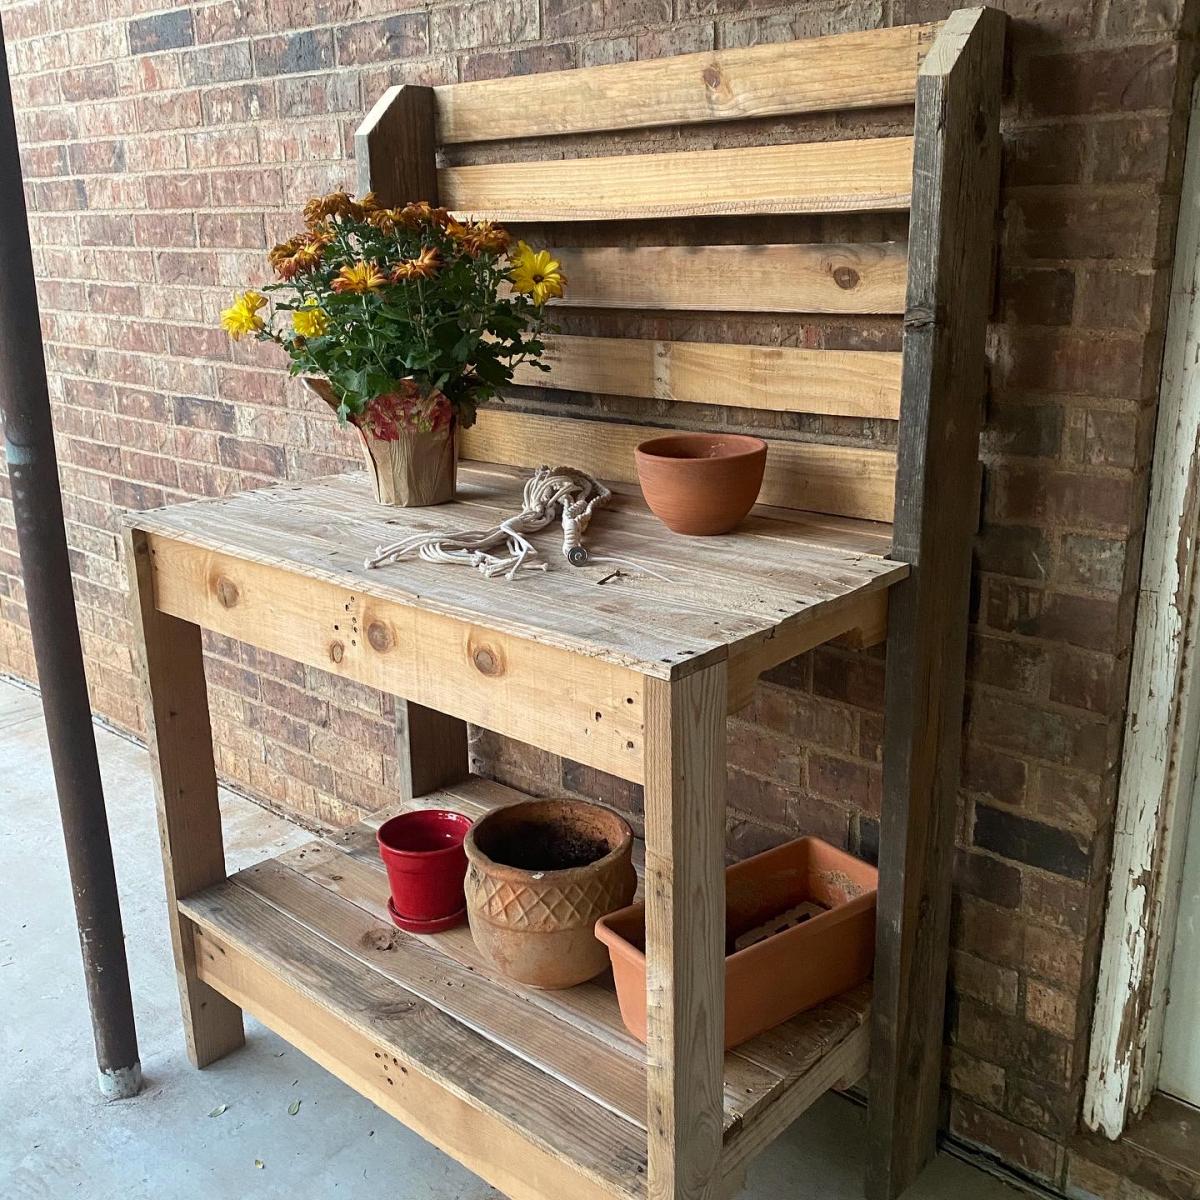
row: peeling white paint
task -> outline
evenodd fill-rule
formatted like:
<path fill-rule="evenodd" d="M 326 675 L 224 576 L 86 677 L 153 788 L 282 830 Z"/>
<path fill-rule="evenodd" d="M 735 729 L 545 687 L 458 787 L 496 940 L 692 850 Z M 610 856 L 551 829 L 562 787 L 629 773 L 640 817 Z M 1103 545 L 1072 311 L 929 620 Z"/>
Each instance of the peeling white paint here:
<path fill-rule="evenodd" d="M 1121 1134 L 1128 1118 L 1147 1104 L 1156 1079 L 1169 952 L 1172 939 L 1183 836 L 1176 836 L 1176 824 L 1186 827 L 1200 725 L 1200 704 L 1192 702 L 1192 644 L 1196 637 L 1195 589 L 1197 520 L 1200 516 L 1200 368 L 1200 305 L 1196 304 L 1200 265 L 1200 85 L 1193 96 L 1162 381 L 1120 781 L 1106 922 L 1083 1110 L 1085 1124 L 1113 1139 Z"/>

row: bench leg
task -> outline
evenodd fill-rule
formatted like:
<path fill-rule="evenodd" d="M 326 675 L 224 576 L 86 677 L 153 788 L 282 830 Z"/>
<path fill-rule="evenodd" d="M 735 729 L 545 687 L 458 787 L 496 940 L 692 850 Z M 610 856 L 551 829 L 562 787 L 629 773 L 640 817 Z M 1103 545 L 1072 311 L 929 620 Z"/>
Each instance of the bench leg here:
<path fill-rule="evenodd" d="M 724 661 L 674 682 L 647 679 L 645 692 L 646 736 L 645 782 L 648 1042 L 648 1200 L 713 1200 L 721 1194 L 720 1162 L 723 1134 L 725 741 L 727 672 Z"/>
<path fill-rule="evenodd" d="M 126 537 L 132 613 L 145 695 L 144 712 L 157 789 L 157 812 L 171 933 L 188 1055 L 194 1065 L 202 1068 L 244 1044 L 241 1010 L 197 978 L 192 925 L 178 910 L 178 900 L 226 878 L 226 874 L 200 627 L 159 612 L 155 605 L 152 564 L 146 536 L 135 530 Z"/>
<path fill-rule="evenodd" d="M 463 781 L 469 772 L 466 722 L 398 697 L 395 701 L 396 744 L 399 769 L 399 785 L 402 799 L 411 800 L 443 787 Z"/>

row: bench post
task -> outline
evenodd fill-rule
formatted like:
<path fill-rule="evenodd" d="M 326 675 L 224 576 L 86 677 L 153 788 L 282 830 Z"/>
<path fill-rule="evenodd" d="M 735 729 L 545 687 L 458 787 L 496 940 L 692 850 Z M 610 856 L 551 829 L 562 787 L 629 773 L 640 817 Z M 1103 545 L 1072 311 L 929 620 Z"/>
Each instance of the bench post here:
<path fill-rule="evenodd" d="M 157 794 L 157 814 L 171 934 L 188 1056 L 194 1066 L 203 1067 L 244 1044 L 241 1010 L 198 978 L 192 923 L 179 913 L 178 902 L 192 893 L 227 878 L 201 638 L 199 626 L 161 612 L 156 607 L 150 543 L 143 531 L 131 530 L 125 536 L 131 614 L 145 699 L 143 706 Z"/>
<path fill-rule="evenodd" d="M 389 87 L 355 132 L 358 194 L 374 191 L 381 204 L 396 206 L 424 200 L 435 206 L 438 202 L 436 162 L 435 92 L 429 87 L 406 85 Z M 465 778 L 468 773 L 467 731 L 465 722 L 397 697 L 396 702 L 396 728 L 401 798 L 409 800 Z"/>
<path fill-rule="evenodd" d="M 983 8 L 955 12 L 946 22 L 918 75 L 893 556 L 910 563 L 911 575 L 891 590 L 888 620 L 879 904 L 871 1050 L 868 1187 L 870 1200 L 889 1200 L 904 1191 L 934 1152 L 939 1116 L 951 883 L 960 757 L 972 536 L 976 530 L 979 492 L 978 442 L 985 385 L 985 334 L 993 296 L 993 253 L 1000 158 L 999 118 L 1005 27 L 1003 13 Z"/>
<path fill-rule="evenodd" d="M 675 681 L 648 678 L 645 683 L 645 774 L 648 1055 L 648 1200 L 713 1200 L 721 1194 L 720 1160 L 723 1135 L 724 949 L 725 899 L 724 877 L 727 669 L 724 660 Z"/>

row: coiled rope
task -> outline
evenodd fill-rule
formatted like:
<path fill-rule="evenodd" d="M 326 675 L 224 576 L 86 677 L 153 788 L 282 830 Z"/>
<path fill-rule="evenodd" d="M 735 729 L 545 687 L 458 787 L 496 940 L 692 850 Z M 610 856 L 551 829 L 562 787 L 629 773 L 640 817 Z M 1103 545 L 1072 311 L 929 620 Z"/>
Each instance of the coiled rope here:
<path fill-rule="evenodd" d="M 545 571 L 549 564 L 539 560 L 539 551 L 526 535 L 547 527 L 560 512 L 563 536 L 562 555 L 575 567 L 590 562 L 616 563 L 666 578 L 642 564 L 615 557 L 590 555 L 582 541 L 595 510 L 609 502 L 613 493 L 589 474 L 575 468 L 540 466 L 524 486 L 522 511 L 490 528 L 450 534 L 420 533 L 378 548 L 375 556 L 365 560 L 366 568 L 377 568 L 416 555 L 424 561 L 474 566 L 487 578 L 502 576 L 512 580 L 522 569 Z"/>

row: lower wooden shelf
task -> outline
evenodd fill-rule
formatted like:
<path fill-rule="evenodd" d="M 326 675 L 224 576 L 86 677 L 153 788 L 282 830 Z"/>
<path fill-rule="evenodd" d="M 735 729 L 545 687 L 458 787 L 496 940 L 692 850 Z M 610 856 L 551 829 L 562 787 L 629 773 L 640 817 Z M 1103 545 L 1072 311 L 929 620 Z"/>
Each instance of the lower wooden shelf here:
<path fill-rule="evenodd" d="M 387 885 L 370 826 L 362 826 L 256 865 L 181 902 L 181 911 L 194 925 L 200 979 L 252 1014 L 376 1103 L 516 1200 L 556 1197 L 642 1197 L 646 1194 L 645 1049 L 623 1028 L 609 975 L 565 992 L 539 992 L 504 980 L 479 958 L 467 928 L 420 938 L 396 930 L 386 915 Z M 867 1069 L 869 985 L 791 1020 L 726 1055 L 723 1174 L 733 1188 L 746 1162 L 830 1087 L 855 1082 Z M 473 815 L 525 797 L 490 781 L 473 779 L 415 802 L 456 808 Z"/>

